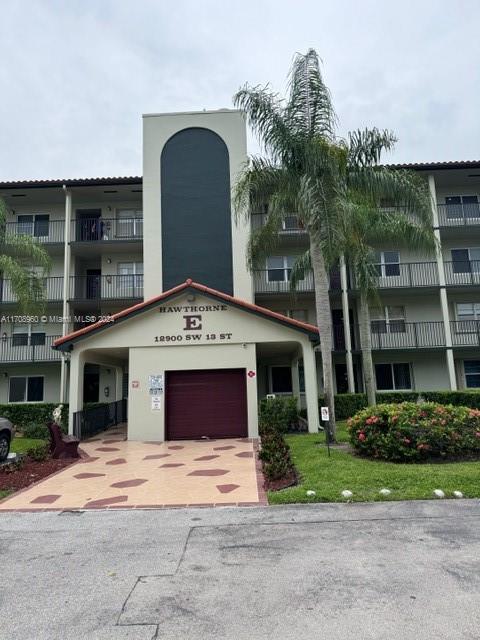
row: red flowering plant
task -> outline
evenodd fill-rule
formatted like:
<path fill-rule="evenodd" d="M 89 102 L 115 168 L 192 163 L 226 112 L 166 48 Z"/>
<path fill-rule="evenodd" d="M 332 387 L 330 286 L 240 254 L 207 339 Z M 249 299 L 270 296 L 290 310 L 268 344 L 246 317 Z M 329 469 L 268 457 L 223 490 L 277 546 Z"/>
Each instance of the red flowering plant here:
<path fill-rule="evenodd" d="M 347 422 L 352 446 L 359 454 L 380 459 L 402 462 L 419 462 L 430 459 L 442 460 L 480 457 L 480 410 L 459 406 L 407 402 L 399 404 L 382 404 L 361 410 Z"/>

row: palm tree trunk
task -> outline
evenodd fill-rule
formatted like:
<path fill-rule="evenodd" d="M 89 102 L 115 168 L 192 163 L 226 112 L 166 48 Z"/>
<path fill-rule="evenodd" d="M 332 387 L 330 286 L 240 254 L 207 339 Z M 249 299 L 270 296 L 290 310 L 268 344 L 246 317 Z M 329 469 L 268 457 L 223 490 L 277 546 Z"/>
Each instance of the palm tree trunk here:
<path fill-rule="evenodd" d="M 371 337 L 371 330 L 370 313 L 368 303 L 368 297 L 365 291 L 360 291 L 359 321 L 361 346 L 362 354 L 362 361 L 365 389 L 367 396 L 368 405 L 372 406 L 376 404 L 376 395 L 374 371 L 372 356 Z"/>
<path fill-rule="evenodd" d="M 311 238 L 310 245 L 311 261 L 314 278 L 317 324 L 320 336 L 320 345 L 322 358 L 323 378 L 323 384 L 325 400 L 329 410 L 330 419 L 329 424 L 329 435 L 330 441 L 335 442 L 336 438 L 336 429 L 334 395 L 333 380 L 332 353 L 332 325 L 329 292 L 329 275 L 326 269 L 325 263 L 322 252 L 315 240 Z"/>

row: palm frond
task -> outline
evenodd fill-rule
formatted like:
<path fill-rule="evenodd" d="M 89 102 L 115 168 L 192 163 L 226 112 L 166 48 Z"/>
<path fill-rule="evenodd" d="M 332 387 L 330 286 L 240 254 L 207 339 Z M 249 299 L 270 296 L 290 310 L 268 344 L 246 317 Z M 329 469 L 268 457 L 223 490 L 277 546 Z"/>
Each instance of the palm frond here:
<path fill-rule="evenodd" d="M 397 140 L 393 132 L 386 130 L 380 130 L 376 128 L 370 129 L 366 128 L 353 131 L 348 133 L 348 160 L 350 166 L 356 168 L 372 166 L 376 165 L 380 162 L 381 156 L 384 151 L 390 151 L 394 146 Z"/>
<path fill-rule="evenodd" d="M 285 110 L 285 118 L 290 129 L 304 141 L 315 136 L 330 140 L 335 138 L 336 117 L 329 89 L 324 83 L 320 69 L 320 64 L 318 56 L 315 50 L 309 49 L 305 55 L 297 53 L 294 58 L 290 74 L 289 85 L 289 97 L 287 106 Z"/>

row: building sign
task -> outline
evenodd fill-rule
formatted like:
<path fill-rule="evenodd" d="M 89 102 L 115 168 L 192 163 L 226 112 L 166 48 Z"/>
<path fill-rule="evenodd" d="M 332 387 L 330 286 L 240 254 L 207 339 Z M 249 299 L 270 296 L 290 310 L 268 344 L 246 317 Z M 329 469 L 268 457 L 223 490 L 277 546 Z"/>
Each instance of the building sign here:
<path fill-rule="evenodd" d="M 324 421 L 329 421 L 329 408 L 326 406 L 322 406 L 321 409 L 321 420 Z"/>
<path fill-rule="evenodd" d="M 203 304 L 201 305 L 179 305 L 160 307 L 158 311 L 162 314 L 178 314 L 180 322 L 178 324 L 178 332 L 173 334 L 161 335 L 154 336 L 154 342 L 158 344 L 175 343 L 191 344 L 205 341 L 210 342 L 227 342 L 232 339 L 233 333 L 226 330 L 219 332 L 211 332 L 205 329 L 206 314 L 228 311 L 229 306 L 221 304 Z"/>
<path fill-rule="evenodd" d="M 157 411 L 161 410 L 161 396 L 152 396 L 151 399 L 151 410 L 153 411 Z"/>
<path fill-rule="evenodd" d="M 136 389 L 139 388 L 139 381 L 137 380 L 133 380 L 132 383 L 132 388 Z"/>
<path fill-rule="evenodd" d="M 163 374 L 150 374 L 148 377 L 148 384 L 149 392 L 151 396 L 157 396 L 163 392 L 164 388 L 164 379 Z"/>

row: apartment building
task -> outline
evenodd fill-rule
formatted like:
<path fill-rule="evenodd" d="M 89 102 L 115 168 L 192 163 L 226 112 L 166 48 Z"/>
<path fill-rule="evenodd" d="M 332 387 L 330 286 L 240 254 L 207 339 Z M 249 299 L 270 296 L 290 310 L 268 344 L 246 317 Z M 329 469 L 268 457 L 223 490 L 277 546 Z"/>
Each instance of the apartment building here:
<path fill-rule="evenodd" d="M 184 414 L 201 423 L 197 435 L 255 435 L 257 400 L 269 393 L 297 395 L 308 410 L 310 429 L 318 428 L 317 393 L 322 387 L 321 364 L 318 350 L 312 273 L 305 273 L 294 296 L 290 291 L 289 273 L 296 256 L 308 247 L 308 238 L 293 214 L 285 218 L 278 248 L 261 269 L 249 274 L 244 258 L 250 227 L 232 216 L 230 192 L 246 159 L 246 126 L 239 111 L 221 110 L 212 112 L 144 115 L 143 177 L 0 182 L 0 195 L 9 207 L 5 235 L 29 234 L 51 254 L 52 269 L 44 284 L 47 301 L 44 313 L 30 322 L 14 321 L 15 301 L 9 281 L 3 279 L 0 290 L 0 402 L 70 401 L 70 426 L 73 430 L 74 415 L 88 402 L 112 402 L 128 397 L 129 438 L 156 439 L 192 436 Z M 406 247 L 378 246 L 378 302 L 372 310 L 372 338 L 377 390 L 479 388 L 480 384 L 480 161 L 407 165 L 427 180 L 432 198 L 432 225 L 439 242 L 437 252 L 425 256 Z M 357 307 L 358 292 L 347 264 L 330 273 L 336 392 L 363 390 Z M 212 405 L 220 422 L 234 410 L 236 428 L 228 434 L 213 425 Z M 264 223 L 265 212 L 257 212 L 250 217 L 253 228 Z M 92 321 L 112 316 L 115 321 L 92 325 Z"/>

